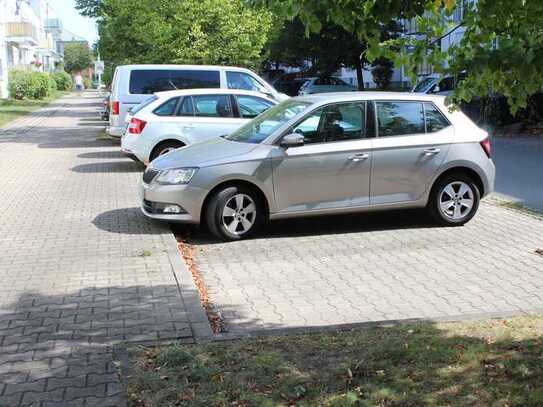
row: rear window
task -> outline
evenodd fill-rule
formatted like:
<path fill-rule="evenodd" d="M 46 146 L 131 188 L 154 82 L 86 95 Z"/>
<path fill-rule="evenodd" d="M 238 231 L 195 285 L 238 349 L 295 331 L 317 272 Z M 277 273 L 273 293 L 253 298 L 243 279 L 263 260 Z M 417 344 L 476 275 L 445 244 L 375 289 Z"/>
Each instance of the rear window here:
<path fill-rule="evenodd" d="M 160 116 L 170 116 L 174 115 L 175 111 L 175 109 L 179 100 L 179 97 L 175 97 L 170 99 L 158 107 L 153 111 L 154 114 Z"/>
<path fill-rule="evenodd" d="M 158 99 L 158 97 L 154 95 L 148 99 L 147 100 L 132 108 L 131 112 L 133 116 L 134 115 L 145 107 L 149 105 Z"/>
<path fill-rule="evenodd" d="M 151 94 L 156 92 L 180 89 L 209 88 L 220 88 L 220 75 L 219 71 L 187 70 L 132 70 L 130 76 L 130 81 L 129 90 L 130 94 Z"/>

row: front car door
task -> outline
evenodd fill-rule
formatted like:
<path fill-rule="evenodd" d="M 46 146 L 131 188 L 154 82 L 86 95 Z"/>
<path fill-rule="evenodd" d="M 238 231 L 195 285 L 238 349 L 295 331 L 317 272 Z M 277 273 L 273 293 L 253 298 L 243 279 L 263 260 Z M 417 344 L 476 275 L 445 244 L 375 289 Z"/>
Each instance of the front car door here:
<path fill-rule="evenodd" d="M 279 147 L 273 151 L 272 161 L 274 189 L 277 211 L 285 213 L 307 212 L 369 205 L 371 159 L 371 148 L 372 140 L 366 131 L 366 102 L 333 103 L 312 111 L 294 125 L 290 131 L 304 135 L 304 146 L 286 148 Z"/>
<path fill-rule="evenodd" d="M 454 130 L 450 123 L 434 104 L 430 102 L 410 101 L 376 101 L 375 105 L 377 120 L 377 136 L 374 140 L 373 149 L 373 161 L 371 191 L 371 205 L 411 202 L 420 199 L 428 187 L 430 181 L 443 162 L 454 136 Z"/>

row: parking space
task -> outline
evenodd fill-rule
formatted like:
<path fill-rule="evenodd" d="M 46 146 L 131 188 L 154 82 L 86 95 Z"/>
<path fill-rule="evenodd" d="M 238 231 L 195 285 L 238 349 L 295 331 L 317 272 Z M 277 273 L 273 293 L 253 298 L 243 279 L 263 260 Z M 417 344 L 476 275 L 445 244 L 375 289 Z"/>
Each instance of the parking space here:
<path fill-rule="evenodd" d="M 13 123 L 0 131 L 0 170 L 3 176 L 0 204 L 0 355 L 0 406 L 34 405 L 39 406 L 122 406 L 125 398 L 116 364 L 121 358 L 126 343 L 155 343 L 159 340 L 192 341 L 195 335 L 210 330 L 189 274 L 178 273 L 182 264 L 178 256 L 175 242 L 167 226 L 148 221 L 139 211 L 137 185 L 143 167 L 120 155 L 118 142 L 99 137 L 105 125 L 98 117 L 97 110 L 101 99 L 95 91 L 66 97 L 42 111 Z"/>
<path fill-rule="evenodd" d="M 543 219 L 501 207 L 489 201 L 483 202 L 477 216 L 467 226 L 454 228 L 434 227 L 420 211 L 408 211 L 283 221 L 273 223 L 257 237 L 245 241 L 225 243 L 212 242 L 201 232 L 193 232 L 189 240 L 194 246 L 197 265 L 208 287 L 212 302 L 224 319 L 227 330 L 234 335 L 281 329 L 324 327 L 368 322 L 427 318 L 436 319 L 452 319 L 525 313 L 543 310 L 543 257 L 534 251 L 543 246 Z"/>

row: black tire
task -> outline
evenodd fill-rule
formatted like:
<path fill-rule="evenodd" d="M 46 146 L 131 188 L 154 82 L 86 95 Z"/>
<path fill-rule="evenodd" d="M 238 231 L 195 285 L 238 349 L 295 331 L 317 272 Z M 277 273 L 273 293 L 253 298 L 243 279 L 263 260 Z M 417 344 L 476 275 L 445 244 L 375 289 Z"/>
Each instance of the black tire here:
<path fill-rule="evenodd" d="M 427 206 L 428 211 L 434 220 L 439 224 L 447 226 L 460 226 L 470 221 L 477 212 L 480 200 L 480 192 L 475 182 L 468 176 L 459 172 L 458 174 L 451 174 L 441 178 L 435 183 L 432 189 Z M 455 219 L 443 213 L 440 207 L 441 201 L 445 188 L 452 184 L 459 183 L 465 183 L 471 189 L 473 197 L 473 204 L 469 210 L 469 213 L 465 207 L 466 213 L 459 219 Z"/>
<path fill-rule="evenodd" d="M 170 150 L 180 148 L 184 146 L 183 142 L 172 140 L 168 141 L 165 141 L 160 143 L 154 147 L 150 155 L 150 161 L 152 161 L 161 155 Z"/>
<path fill-rule="evenodd" d="M 213 235 L 222 240 L 230 241 L 243 239 L 253 234 L 260 226 L 265 218 L 263 209 L 264 207 L 259 195 L 253 190 L 244 186 L 226 186 L 215 193 L 210 199 L 205 212 L 205 219 L 208 229 Z M 256 211 L 254 218 L 245 218 L 252 222 L 252 226 L 245 232 L 232 233 L 225 225 L 223 218 L 223 212 L 227 204 L 231 204 L 231 199 L 240 194 L 250 197 L 243 202 L 249 206 L 251 200 L 253 201 Z M 241 224 L 240 229 L 244 226 Z"/>

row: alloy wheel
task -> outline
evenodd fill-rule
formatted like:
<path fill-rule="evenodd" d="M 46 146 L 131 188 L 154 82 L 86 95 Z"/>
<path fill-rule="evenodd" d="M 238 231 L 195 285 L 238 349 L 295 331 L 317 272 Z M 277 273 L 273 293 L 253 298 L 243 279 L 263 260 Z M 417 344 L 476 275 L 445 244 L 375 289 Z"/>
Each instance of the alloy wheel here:
<path fill-rule="evenodd" d="M 471 186 L 462 181 L 456 181 L 448 184 L 443 189 L 439 197 L 439 207 L 443 215 L 448 218 L 457 221 L 462 219 L 469 215 L 475 203 L 475 199 L 474 192 Z"/>
<path fill-rule="evenodd" d="M 249 196 L 242 193 L 238 193 L 230 198 L 225 205 L 222 212 L 222 221 L 225 228 L 231 233 L 235 235 L 242 235 L 248 232 L 254 225 L 256 218 L 256 206 L 254 200 Z"/>

